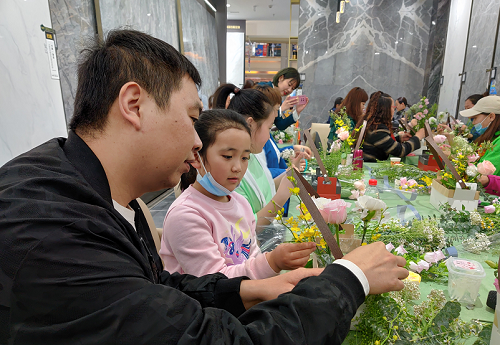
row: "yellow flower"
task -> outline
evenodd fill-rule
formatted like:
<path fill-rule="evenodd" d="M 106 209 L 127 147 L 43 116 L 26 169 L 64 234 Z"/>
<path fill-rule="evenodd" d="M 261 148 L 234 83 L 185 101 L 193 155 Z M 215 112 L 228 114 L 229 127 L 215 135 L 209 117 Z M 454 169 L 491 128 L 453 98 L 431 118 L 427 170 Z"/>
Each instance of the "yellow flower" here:
<path fill-rule="evenodd" d="M 292 182 L 296 182 L 295 178 L 292 176 L 287 176 L 287 179 Z"/>
<path fill-rule="evenodd" d="M 311 213 L 306 213 L 305 215 L 304 213 L 303 219 L 307 221 L 308 221 L 312 218 L 310 214 Z"/>
<path fill-rule="evenodd" d="M 294 195 L 298 195 L 300 191 L 300 188 L 299 187 L 295 187 L 293 188 L 289 188 L 291 194 Z"/>
<path fill-rule="evenodd" d="M 368 245 L 366 244 L 368 243 L 364 242 L 360 245 L 363 246 Z"/>
<path fill-rule="evenodd" d="M 380 345 L 380 341 L 377 340 L 377 342 L 376 340 L 374 344 L 376 345 Z"/>
<path fill-rule="evenodd" d="M 398 339 L 398 336 L 394 335 L 393 334 L 393 339 L 396 340 Z"/>

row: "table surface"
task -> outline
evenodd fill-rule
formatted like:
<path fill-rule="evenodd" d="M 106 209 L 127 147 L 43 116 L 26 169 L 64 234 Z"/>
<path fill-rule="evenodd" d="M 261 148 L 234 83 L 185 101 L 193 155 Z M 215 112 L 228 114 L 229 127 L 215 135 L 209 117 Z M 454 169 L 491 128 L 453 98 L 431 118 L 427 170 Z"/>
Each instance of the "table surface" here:
<path fill-rule="evenodd" d="M 486 306 L 486 301 L 489 291 L 495 289 L 493 285 L 494 278 L 493 271 L 484 261 L 491 260 L 498 263 L 498 248 L 487 251 L 480 254 L 475 254 L 465 251 L 459 241 L 455 241 L 454 244 L 458 251 L 458 256 L 462 258 L 471 259 L 480 262 L 486 272 L 486 276 L 482 281 L 477 301 L 474 309 L 470 310 L 462 305 L 461 319 L 466 320 L 477 319 L 492 322 L 494 318 L 494 311 Z M 435 207 L 430 204 L 430 195 L 418 195 L 416 199 L 412 201 L 405 201 L 392 190 L 387 189 L 384 185 L 383 180 L 378 180 L 378 186 L 380 194 L 380 199 L 386 203 L 391 217 L 397 217 L 397 207 L 400 205 L 412 205 L 422 217 L 435 215 L 439 215 L 439 211 Z M 447 284 L 442 284 L 434 282 L 421 282 L 420 286 L 421 290 L 421 301 L 425 299 L 432 289 L 436 289 L 443 290 L 446 296 L 449 297 Z M 289 215 L 297 215 L 299 211 L 295 209 L 298 204 L 298 198 L 293 197 L 290 204 Z M 377 163 L 364 163 L 366 186 L 370 176 L 369 171 L 370 168 L 377 166 Z M 407 210 L 405 216 L 408 221 L 413 216 L 413 213 Z M 403 193 L 408 199 L 412 193 Z M 345 199 L 354 205 L 354 200 Z M 354 206 L 349 209 L 353 210 Z M 342 195 L 350 195 L 350 193 L 346 194 Z"/>

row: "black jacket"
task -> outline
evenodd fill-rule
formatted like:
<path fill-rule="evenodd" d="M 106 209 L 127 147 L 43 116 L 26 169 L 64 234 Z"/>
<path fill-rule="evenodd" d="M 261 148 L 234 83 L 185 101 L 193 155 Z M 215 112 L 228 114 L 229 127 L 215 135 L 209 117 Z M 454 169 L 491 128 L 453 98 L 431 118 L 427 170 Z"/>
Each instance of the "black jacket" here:
<path fill-rule="evenodd" d="M 403 158 L 411 152 L 420 148 L 420 139 L 415 136 L 411 137 L 407 142 L 400 142 L 399 137 L 393 138 L 389 129 L 386 125 L 379 124 L 376 130 L 367 131 L 363 145 L 363 157 L 365 162 L 375 162 L 378 160 L 387 160 L 390 155 Z"/>
<path fill-rule="evenodd" d="M 113 208 L 108 181 L 102 165 L 86 144 L 71 131 L 68 139 L 54 139 L 12 160 L 0 168 L 0 344 L 207 344 L 340 344 L 347 333 L 351 319 L 364 298 L 363 287 L 350 271 L 339 265 L 330 265 L 321 276 L 309 278 L 299 283 L 292 292 L 282 295 L 277 299 L 262 303 L 245 312 L 239 294 L 241 278 L 229 279 L 219 273 L 198 278 L 188 275 L 170 274 L 163 270 L 143 214 L 135 201 L 129 203 L 136 213 L 136 230 Z"/>

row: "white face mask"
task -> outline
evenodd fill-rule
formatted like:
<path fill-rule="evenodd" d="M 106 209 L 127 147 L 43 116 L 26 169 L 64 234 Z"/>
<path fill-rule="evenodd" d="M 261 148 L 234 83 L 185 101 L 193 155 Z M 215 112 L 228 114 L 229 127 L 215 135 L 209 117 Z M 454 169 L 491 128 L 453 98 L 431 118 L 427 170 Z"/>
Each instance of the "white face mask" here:
<path fill-rule="evenodd" d="M 202 177 L 198 172 L 196 180 L 202 185 L 202 187 L 210 193 L 217 196 L 226 196 L 230 194 L 232 192 L 227 189 L 218 183 L 213 177 L 210 172 L 207 171 L 205 167 L 201 158 L 200 156 L 200 162 L 203 167 L 205 171 L 205 175 Z"/>

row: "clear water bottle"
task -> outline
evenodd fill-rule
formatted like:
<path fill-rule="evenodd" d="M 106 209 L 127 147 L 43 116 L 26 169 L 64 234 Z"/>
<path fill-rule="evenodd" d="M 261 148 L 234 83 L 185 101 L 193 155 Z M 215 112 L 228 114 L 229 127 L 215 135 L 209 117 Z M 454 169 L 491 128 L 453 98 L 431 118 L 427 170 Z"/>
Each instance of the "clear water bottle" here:
<path fill-rule="evenodd" d="M 370 196 L 374 198 L 379 199 L 379 192 L 377 186 L 377 180 L 375 179 L 370 179 L 369 181 L 369 185 L 365 192 L 365 195 Z"/>

